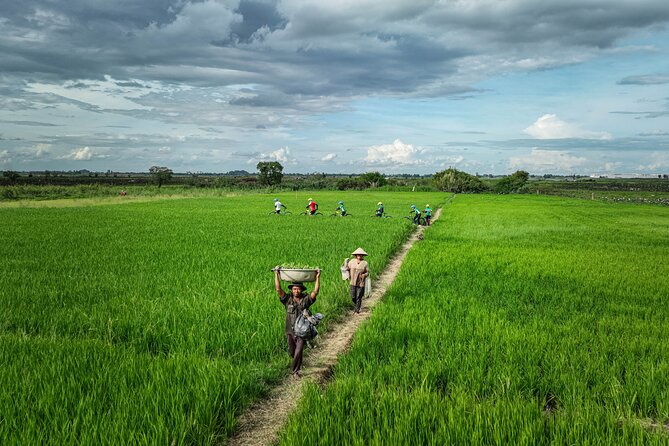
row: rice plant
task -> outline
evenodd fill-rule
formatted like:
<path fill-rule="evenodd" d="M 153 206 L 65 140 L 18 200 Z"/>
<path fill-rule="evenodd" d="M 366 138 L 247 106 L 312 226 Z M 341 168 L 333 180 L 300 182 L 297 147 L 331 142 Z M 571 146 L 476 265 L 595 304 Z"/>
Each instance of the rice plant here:
<path fill-rule="evenodd" d="M 654 206 L 620 205 L 546 197 L 520 196 L 459 196 L 408 255 L 398 277 L 366 325 L 357 334 L 350 353 L 340 359 L 331 382 L 324 388 L 312 386 L 282 434 L 281 445 L 461 444 L 669 444 L 669 437 L 661 426 L 669 422 L 669 262 L 669 209 Z"/>
<path fill-rule="evenodd" d="M 311 194 L 323 208 L 344 198 L 355 219 L 268 216 L 273 196 L 253 194 L 215 198 L 186 199 L 78 207 L 0 208 L 0 411 L 0 444 L 213 444 L 231 433 L 237 415 L 289 371 L 283 330 L 285 313 L 274 291 L 271 268 L 282 263 L 299 262 L 323 268 L 322 287 L 316 307 L 331 320 L 339 318 L 350 306 L 346 287 L 339 275 L 339 264 L 359 245 L 369 251 L 372 274 L 377 274 L 413 227 L 400 219 L 369 219 L 378 200 L 386 201 L 388 210 L 398 211 L 416 200 L 438 203 L 445 194 L 359 193 L 300 193 L 280 197 L 292 209 L 303 207 Z"/>

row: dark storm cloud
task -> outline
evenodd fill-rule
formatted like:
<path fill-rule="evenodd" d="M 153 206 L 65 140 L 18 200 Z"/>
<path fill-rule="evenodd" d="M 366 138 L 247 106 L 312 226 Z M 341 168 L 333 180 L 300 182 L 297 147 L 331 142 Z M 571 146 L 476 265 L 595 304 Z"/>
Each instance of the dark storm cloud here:
<path fill-rule="evenodd" d="M 286 18 L 282 17 L 276 9 L 276 5 L 253 1 L 241 1 L 236 11 L 243 17 L 243 21 L 233 25 L 231 30 L 233 39 L 243 42 L 249 42 L 252 35 L 265 26 L 270 31 L 283 28 L 287 23 Z"/>
<path fill-rule="evenodd" d="M 461 62 L 465 58 L 481 60 L 481 70 L 500 70 L 499 58 L 511 66 L 520 60 L 544 59 L 539 68 L 569 63 L 564 54 L 605 49 L 632 31 L 666 23 L 669 13 L 665 0 L 539 2 L 526 0 L 441 3 L 433 0 L 360 2 L 230 0 L 226 2 L 170 0 L 123 0 L 112 2 L 29 0 L 5 3 L 0 11 L 3 32 L 0 36 L 0 73 L 35 82 L 78 81 L 113 77 L 119 87 L 149 88 L 141 82 L 158 81 L 200 87 L 216 87 L 244 84 L 263 85 L 263 93 L 231 99 L 235 106 L 293 108 L 306 97 L 353 97 L 371 95 L 440 96 L 468 97 L 470 79 Z M 650 78 L 624 79 L 623 83 L 653 82 Z"/>
<path fill-rule="evenodd" d="M 662 23 L 669 20 L 669 10 L 665 0 L 623 1 L 597 0 L 584 2 L 579 0 L 570 0 L 555 2 L 542 2 L 518 0 L 505 2 L 491 1 L 483 1 L 469 4 L 467 8 L 455 8 L 450 4 L 446 4 L 433 14 L 424 16 L 425 22 L 433 26 L 447 26 L 468 31 L 468 35 L 478 31 L 487 36 L 494 36 L 496 40 L 501 42 L 535 44 L 543 42 L 603 48 L 611 46 L 616 40 L 624 36 L 631 30 Z"/>

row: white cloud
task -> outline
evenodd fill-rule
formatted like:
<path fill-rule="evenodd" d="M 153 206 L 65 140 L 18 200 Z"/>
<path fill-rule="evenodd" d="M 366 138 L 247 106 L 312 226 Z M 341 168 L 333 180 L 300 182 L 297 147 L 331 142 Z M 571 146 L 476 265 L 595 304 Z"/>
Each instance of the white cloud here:
<path fill-rule="evenodd" d="M 669 169 L 669 153 L 665 152 L 652 152 L 649 157 L 648 164 L 638 165 L 639 170 L 652 171 L 657 171 L 661 169 Z"/>
<path fill-rule="evenodd" d="M 109 79 L 105 81 L 81 81 L 76 83 L 72 82 L 68 82 L 62 85 L 42 83 L 28 83 L 26 90 L 28 92 L 42 94 L 51 94 L 90 105 L 101 109 L 124 110 L 152 110 L 152 107 L 143 106 L 133 100 L 139 94 L 132 94 L 128 91 L 120 91 L 114 83 Z M 141 94 L 148 94 L 148 90 L 141 90 Z"/>
<path fill-rule="evenodd" d="M 92 159 L 93 153 L 91 149 L 87 145 L 86 147 L 80 148 L 72 151 L 66 158 L 74 160 L 83 161 L 87 161 Z"/>
<path fill-rule="evenodd" d="M 4 151 L 0 151 L 0 165 L 7 165 L 11 163 L 12 159 L 8 150 L 2 150 Z"/>
<path fill-rule="evenodd" d="M 566 122 L 562 120 L 555 114 L 545 114 L 539 118 L 530 126 L 523 130 L 524 132 L 538 139 L 553 139 L 574 138 L 597 139 L 607 140 L 612 139 L 611 135 L 605 132 L 594 132 L 582 130 L 577 126 Z"/>
<path fill-rule="evenodd" d="M 50 154 L 50 152 L 51 144 L 47 144 L 42 143 L 38 144 L 34 147 L 35 151 L 34 154 L 36 158 L 40 158 L 45 157 Z"/>
<path fill-rule="evenodd" d="M 464 161 L 464 157 L 459 155 L 457 156 L 450 156 L 445 158 L 445 161 L 449 163 L 456 164 L 458 164 Z"/>
<path fill-rule="evenodd" d="M 363 159 L 370 164 L 397 164 L 401 165 L 424 164 L 424 161 L 414 158 L 425 150 L 421 148 L 417 148 L 410 144 L 404 144 L 401 140 L 397 139 L 391 144 L 368 147 L 367 156 Z"/>
<path fill-rule="evenodd" d="M 337 154 L 333 153 L 329 153 L 320 159 L 322 160 L 320 161 L 333 161 L 337 156 Z"/>
<path fill-rule="evenodd" d="M 25 160 L 29 161 L 41 159 L 47 159 L 51 153 L 51 144 L 39 143 L 29 147 L 21 149 L 17 152 L 17 155 Z"/>
<path fill-rule="evenodd" d="M 604 164 L 603 169 L 606 172 L 614 172 L 618 171 L 623 167 L 623 163 L 621 162 L 608 162 Z"/>
<path fill-rule="evenodd" d="M 261 153 L 259 156 L 249 159 L 248 164 L 255 164 L 258 160 L 265 161 L 276 161 L 283 164 L 295 164 L 295 162 L 290 156 L 290 151 L 287 146 L 276 150 L 269 153 Z"/>
<path fill-rule="evenodd" d="M 509 167 L 514 170 L 523 169 L 531 173 L 538 172 L 560 172 L 569 171 L 576 167 L 582 166 L 588 162 L 586 158 L 574 156 L 568 152 L 562 151 L 553 151 L 534 148 L 529 155 L 522 157 L 512 157 L 509 161 Z"/>

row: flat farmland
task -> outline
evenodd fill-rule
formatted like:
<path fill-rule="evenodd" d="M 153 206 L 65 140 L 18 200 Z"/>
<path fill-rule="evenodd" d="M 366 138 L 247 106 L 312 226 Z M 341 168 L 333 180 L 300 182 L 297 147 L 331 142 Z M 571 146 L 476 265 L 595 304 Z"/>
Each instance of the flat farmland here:
<path fill-rule="evenodd" d="M 458 195 L 407 256 L 398 277 L 355 338 L 351 351 L 341 358 L 326 386 L 311 385 L 281 436 L 281 445 L 463 444 L 669 444 L 669 208 L 659 206 L 614 204 L 552 197 L 522 196 Z"/>
<path fill-rule="evenodd" d="M 286 217 L 271 215 L 273 195 L 242 195 L 217 198 L 178 199 L 137 202 L 119 200 L 98 205 L 93 201 L 63 205 L 0 207 L 0 390 L 0 444 L 212 444 L 231 434 L 237 415 L 288 372 L 288 357 L 285 352 L 284 311 L 273 290 L 272 266 L 288 263 L 322 267 L 322 289 L 315 308 L 327 316 L 326 322 L 339 319 L 349 306 L 347 288 L 339 276 L 339 264 L 359 245 L 369 252 L 372 276 L 377 274 L 414 227 L 399 216 L 408 214 L 410 204 L 439 206 L 449 197 L 441 193 L 304 193 L 276 194 L 294 214 Z M 318 201 L 325 216 L 299 216 L 310 196 Z M 354 217 L 328 218 L 341 198 Z M 384 201 L 392 219 L 370 218 L 378 201 Z"/>

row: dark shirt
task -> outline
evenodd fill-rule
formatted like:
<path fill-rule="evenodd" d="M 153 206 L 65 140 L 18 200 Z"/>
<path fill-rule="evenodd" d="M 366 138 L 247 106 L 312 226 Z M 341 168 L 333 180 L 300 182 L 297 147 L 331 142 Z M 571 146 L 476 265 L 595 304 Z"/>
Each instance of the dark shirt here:
<path fill-rule="evenodd" d="M 286 293 L 283 298 L 280 299 L 281 303 L 286 307 L 286 334 L 294 334 L 294 328 L 295 322 L 298 316 L 304 310 L 310 307 L 314 303 L 307 292 L 303 292 L 299 304 L 294 298 L 291 293 Z"/>

